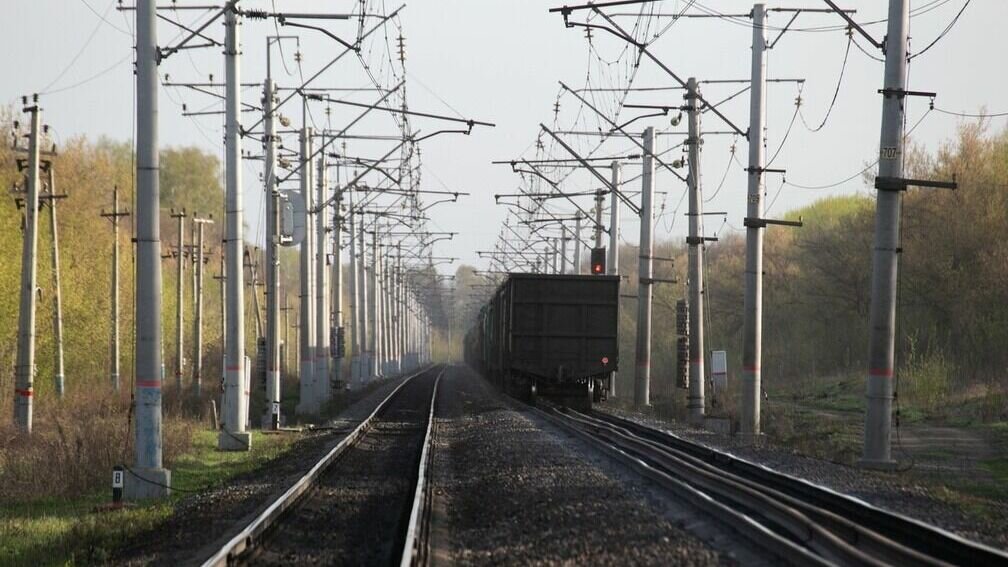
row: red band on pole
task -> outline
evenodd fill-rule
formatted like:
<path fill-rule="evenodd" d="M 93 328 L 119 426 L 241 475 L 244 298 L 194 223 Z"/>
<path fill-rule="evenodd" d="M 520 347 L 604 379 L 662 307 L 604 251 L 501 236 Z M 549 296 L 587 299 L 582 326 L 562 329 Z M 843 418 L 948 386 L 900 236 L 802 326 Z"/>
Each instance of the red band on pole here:
<path fill-rule="evenodd" d="M 32 397 L 33 395 L 33 390 L 31 389 L 15 389 L 15 393 L 20 396 L 25 397 Z"/>
<path fill-rule="evenodd" d="M 888 378 L 892 378 L 895 372 L 891 369 L 883 368 L 873 368 L 869 370 L 869 376 L 876 377 Z"/>
<path fill-rule="evenodd" d="M 146 388 L 154 388 L 161 389 L 161 380 L 137 380 L 136 383 L 137 387 Z"/>
<path fill-rule="evenodd" d="M 226 369 L 228 371 L 239 371 L 241 368 L 238 366 L 227 366 Z"/>
<path fill-rule="evenodd" d="M 750 372 L 758 372 L 760 367 L 752 365 L 750 366 L 743 366 L 743 371 Z"/>

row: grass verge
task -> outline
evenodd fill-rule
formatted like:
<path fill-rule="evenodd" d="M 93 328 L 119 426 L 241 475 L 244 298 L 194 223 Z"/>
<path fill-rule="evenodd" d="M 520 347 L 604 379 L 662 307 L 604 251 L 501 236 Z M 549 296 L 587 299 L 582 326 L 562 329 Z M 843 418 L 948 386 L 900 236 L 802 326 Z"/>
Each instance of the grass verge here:
<path fill-rule="evenodd" d="M 177 457 L 171 465 L 174 491 L 172 497 L 163 501 L 143 503 L 117 510 L 101 510 L 111 499 L 110 488 L 75 498 L 40 498 L 4 506 L 0 511 L 0 565 L 92 565 L 107 562 L 110 551 L 120 546 L 133 535 L 151 529 L 171 515 L 176 503 L 193 492 L 220 485 L 235 476 L 250 471 L 287 450 L 298 437 L 290 435 L 265 435 L 253 431 L 253 452 L 220 452 L 216 450 L 217 431 L 200 430 L 193 434 L 192 444 L 187 451 Z"/>

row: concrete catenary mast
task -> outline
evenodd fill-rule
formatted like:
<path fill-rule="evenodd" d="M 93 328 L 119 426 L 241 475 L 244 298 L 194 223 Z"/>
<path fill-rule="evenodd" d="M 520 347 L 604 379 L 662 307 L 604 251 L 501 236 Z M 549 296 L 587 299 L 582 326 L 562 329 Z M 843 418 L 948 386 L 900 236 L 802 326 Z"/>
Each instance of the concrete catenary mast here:
<path fill-rule="evenodd" d="M 654 176 L 655 132 L 653 127 L 649 127 L 644 130 L 643 139 L 644 150 L 643 161 L 640 220 L 640 236 L 638 260 L 638 302 L 634 394 L 634 400 L 636 408 L 642 408 L 649 405 L 652 302 L 653 252 L 653 222 L 652 206 L 654 187 Z"/>
<path fill-rule="evenodd" d="M 162 283 L 159 218 L 160 206 L 158 142 L 158 62 L 160 57 L 157 44 L 156 15 L 156 0 L 139 0 L 136 4 L 136 179 L 137 183 L 136 212 L 136 250 L 135 383 L 134 464 L 124 479 L 124 498 L 137 499 L 168 496 L 170 490 L 170 471 L 163 468 L 162 455 Z"/>
<path fill-rule="evenodd" d="M 248 417 L 245 392 L 250 388 L 246 383 L 244 279 L 243 216 L 241 185 L 241 165 L 240 112 L 241 99 L 240 78 L 240 42 L 237 7 L 237 0 L 228 1 L 225 13 L 225 195 L 226 230 L 224 242 L 226 271 L 225 280 L 227 302 L 225 312 L 227 334 L 225 340 L 225 380 L 222 412 L 224 425 L 218 438 L 218 447 L 223 450 L 249 450 L 251 445 L 251 435 L 245 430 Z"/>

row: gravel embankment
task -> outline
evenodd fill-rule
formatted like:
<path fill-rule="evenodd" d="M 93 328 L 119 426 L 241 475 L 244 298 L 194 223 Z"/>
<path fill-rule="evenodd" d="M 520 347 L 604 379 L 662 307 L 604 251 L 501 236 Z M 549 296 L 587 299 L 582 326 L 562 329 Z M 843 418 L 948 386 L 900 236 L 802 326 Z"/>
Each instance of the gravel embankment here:
<path fill-rule="evenodd" d="M 249 560 L 250 564 L 268 566 L 310 565 L 388 565 L 398 561 L 402 548 L 402 538 L 413 501 L 416 466 L 425 436 L 430 396 L 438 371 L 431 371 L 406 384 L 359 442 L 349 448 L 320 478 L 315 489 L 285 516 L 256 555 Z"/>
<path fill-rule="evenodd" d="M 392 379 L 379 384 L 330 421 L 331 429 L 303 435 L 290 450 L 253 471 L 233 478 L 225 485 L 182 499 L 176 506 L 174 513 L 168 520 L 149 533 L 141 533 L 115 554 L 112 562 L 116 564 L 171 566 L 183 564 L 196 564 L 212 554 L 211 546 L 223 542 L 297 480 L 328 451 L 344 437 L 350 428 L 363 420 L 401 380 Z"/>
<path fill-rule="evenodd" d="M 964 537 L 999 548 L 1008 548 L 1008 505 L 988 502 L 983 516 L 979 517 L 966 509 L 967 504 L 944 491 L 918 482 L 904 474 L 872 471 L 804 456 L 786 447 L 775 445 L 772 439 L 765 439 L 761 447 L 752 447 L 734 438 L 714 434 L 680 424 L 657 420 L 652 417 L 609 406 L 602 406 L 598 409 L 654 427 L 732 454 L 736 456 L 864 500 L 877 506 L 935 525 Z"/>
<path fill-rule="evenodd" d="M 693 520 L 673 520 L 665 507 L 635 475 L 622 475 L 608 468 L 597 455 L 588 455 L 577 440 L 558 432 L 523 411 L 519 411 L 473 372 L 461 367 L 451 367 L 442 382 L 437 415 L 432 470 L 434 489 L 432 553 L 435 564 L 484 565 L 490 564 L 605 565 L 714 565 L 734 563 L 732 558 L 718 552 L 680 527 Z"/>

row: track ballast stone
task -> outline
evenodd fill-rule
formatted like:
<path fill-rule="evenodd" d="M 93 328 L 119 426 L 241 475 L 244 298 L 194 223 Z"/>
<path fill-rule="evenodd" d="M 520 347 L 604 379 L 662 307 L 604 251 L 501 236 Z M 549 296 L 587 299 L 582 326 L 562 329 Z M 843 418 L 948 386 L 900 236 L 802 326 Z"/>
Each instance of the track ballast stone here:
<path fill-rule="evenodd" d="M 433 556 L 436 564 L 487 565 L 514 564 L 622 565 L 716 565 L 733 563 L 733 559 L 717 552 L 667 519 L 637 484 L 614 476 L 573 449 L 571 439 L 555 433 L 514 407 L 477 375 L 464 367 L 451 367 L 442 382 L 436 422 L 432 471 L 435 499 Z"/>
<path fill-rule="evenodd" d="M 376 417 L 370 430 L 333 463 L 318 481 L 317 486 L 287 513 L 260 550 L 249 560 L 250 564 L 267 566 L 312 565 L 388 565 L 398 561 L 413 499 L 417 464 L 425 435 L 431 394 L 437 373 L 436 369 L 413 379 L 392 399 L 384 412 Z"/>

